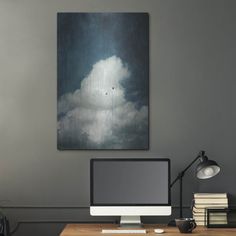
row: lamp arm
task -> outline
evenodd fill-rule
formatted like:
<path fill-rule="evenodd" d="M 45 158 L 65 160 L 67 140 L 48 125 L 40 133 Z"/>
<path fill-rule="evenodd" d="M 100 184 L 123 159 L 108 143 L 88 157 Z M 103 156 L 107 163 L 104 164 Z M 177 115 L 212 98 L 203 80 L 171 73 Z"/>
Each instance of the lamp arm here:
<path fill-rule="evenodd" d="M 180 187 L 180 188 L 179 195 L 180 193 L 179 200 L 179 217 L 182 218 L 183 216 L 183 200 L 182 196 L 183 188 L 183 177 L 185 173 L 199 158 L 204 156 L 205 154 L 205 152 L 204 151 L 200 151 L 197 157 L 188 165 L 186 167 L 183 171 L 179 172 L 179 173 L 172 183 L 171 183 L 170 187 L 171 187 L 178 181 L 179 181 Z"/>
<path fill-rule="evenodd" d="M 185 169 L 179 173 L 172 183 L 171 183 L 170 187 L 172 187 L 176 182 L 182 178 L 187 170 L 201 157 L 205 155 L 205 151 L 200 151 L 198 155 Z"/>

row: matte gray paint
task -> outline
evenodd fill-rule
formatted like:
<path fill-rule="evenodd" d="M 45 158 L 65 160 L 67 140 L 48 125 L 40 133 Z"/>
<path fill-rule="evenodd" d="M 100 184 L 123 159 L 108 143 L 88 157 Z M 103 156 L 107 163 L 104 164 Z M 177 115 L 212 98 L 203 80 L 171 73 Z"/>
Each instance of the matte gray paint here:
<path fill-rule="evenodd" d="M 0 151 L 0 185 L 1 199 L 10 200 L 3 205 L 72 205 L 89 206 L 89 158 L 100 156 L 126 156 L 133 157 L 158 155 L 172 158 L 172 177 L 193 159 L 201 149 L 206 150 L 209 157 L 216 160 L 222 166 L 222 172 L 213 179 L 201 181 L 192 176 L 191 169 L 184 178 L 184 204 L 190 205 L 192 191 L 227 191 L 234 196 L 233 202 L 236 203 L 236 191 L 234 187 L 235 171 L 236 109 L 235 111 L 236 62 L 236 16 L 235 12 L 236 2 L 231 0 L 77 0 L 0 0 L 0 76 L 1 80 L 0 93 Z M 150 151 L 124 151 L 118 152 L 106 151 L 57 151 L 56 144 L 56 13 L 63 11 L 74 12 L 111 11 L 150 12 Z M 37 218 L 42 217 L 48 219 L 72 217 L 72 210 L 45 210 L 33 209 L 29 210 L 8 209 L 4 210 L 13 220 Z M 37 226 L 33 227 L 21 226 L 17 235 L 36 235 L 52 235 L 56 235 L 57 230 L 47 232 L 48 227 Z M 87 210 L 81 209 L 74 215 L 78 220 L 91 219 Z M 176 184 L 172 192 L 174 204 L 178 202 L 178 188 Z"/>

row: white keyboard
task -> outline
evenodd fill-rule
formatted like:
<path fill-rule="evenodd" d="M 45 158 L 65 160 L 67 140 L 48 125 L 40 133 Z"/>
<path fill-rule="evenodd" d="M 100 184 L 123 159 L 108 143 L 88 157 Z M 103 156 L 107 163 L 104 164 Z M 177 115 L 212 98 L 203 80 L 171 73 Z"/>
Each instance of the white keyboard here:
<path fill-rule="evenodd" d="M 109 229 L 104 229 L 103 228 L 102 233 L 107 234 L 146 234 L 146 230 L 144 229 L 117 229 L 113 230 Z"/>

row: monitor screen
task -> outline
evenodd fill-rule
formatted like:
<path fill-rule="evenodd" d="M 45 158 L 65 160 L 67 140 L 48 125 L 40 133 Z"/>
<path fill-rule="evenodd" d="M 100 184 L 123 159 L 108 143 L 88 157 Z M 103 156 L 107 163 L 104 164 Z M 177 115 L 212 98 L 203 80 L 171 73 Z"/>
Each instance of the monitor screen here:
<path fill-rule="evenodd" d="M 147 159 L 91 159 L 91 205 L 98 206 L 126 206 L 139 205 L 143 206 L 148 205 L 170 205 L 170 163 L 169 159 L 158 159 Z"/>

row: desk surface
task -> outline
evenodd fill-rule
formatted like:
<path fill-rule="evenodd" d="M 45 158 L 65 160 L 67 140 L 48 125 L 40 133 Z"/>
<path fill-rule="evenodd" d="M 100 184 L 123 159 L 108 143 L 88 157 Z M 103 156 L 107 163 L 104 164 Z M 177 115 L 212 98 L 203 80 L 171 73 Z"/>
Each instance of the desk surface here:
<path fill-rule="evenodd" d="M 113 224 L 68 224 L 64 229 L 60 235 L 61 236 L 88 236 L 103 235 L 103 236 L 107 235 L 108 236 L 112 234 L 102 234 L 102 232 L 101 234 L 102 229 L 117 229 L 117 225 Z M 192 235 L 195 236 L 236 236 L 236 228 L 226 228 L 228 229 L 218 228 L 213 229 L 211 228 L 206 228 L 202 226 L 198 226 L 193 232 Z M 161 234 L 164 236 L 168 236 L 187 235 L 185 234 L 180 234 L 178 228 L 174 227 L 170 227 L 158 225 L 153 225 L 149 224 L 151 225 L 146 225 L 143 227 L 147 230 L 147 234 L 113 234 L 114 235 L 118 236 L 131 235 L 149 235 L 156 236 L 159 234 L 155 234 L 153 230 L 155 228 L 161 228 L 165 230 L 165 234 Z"/>

